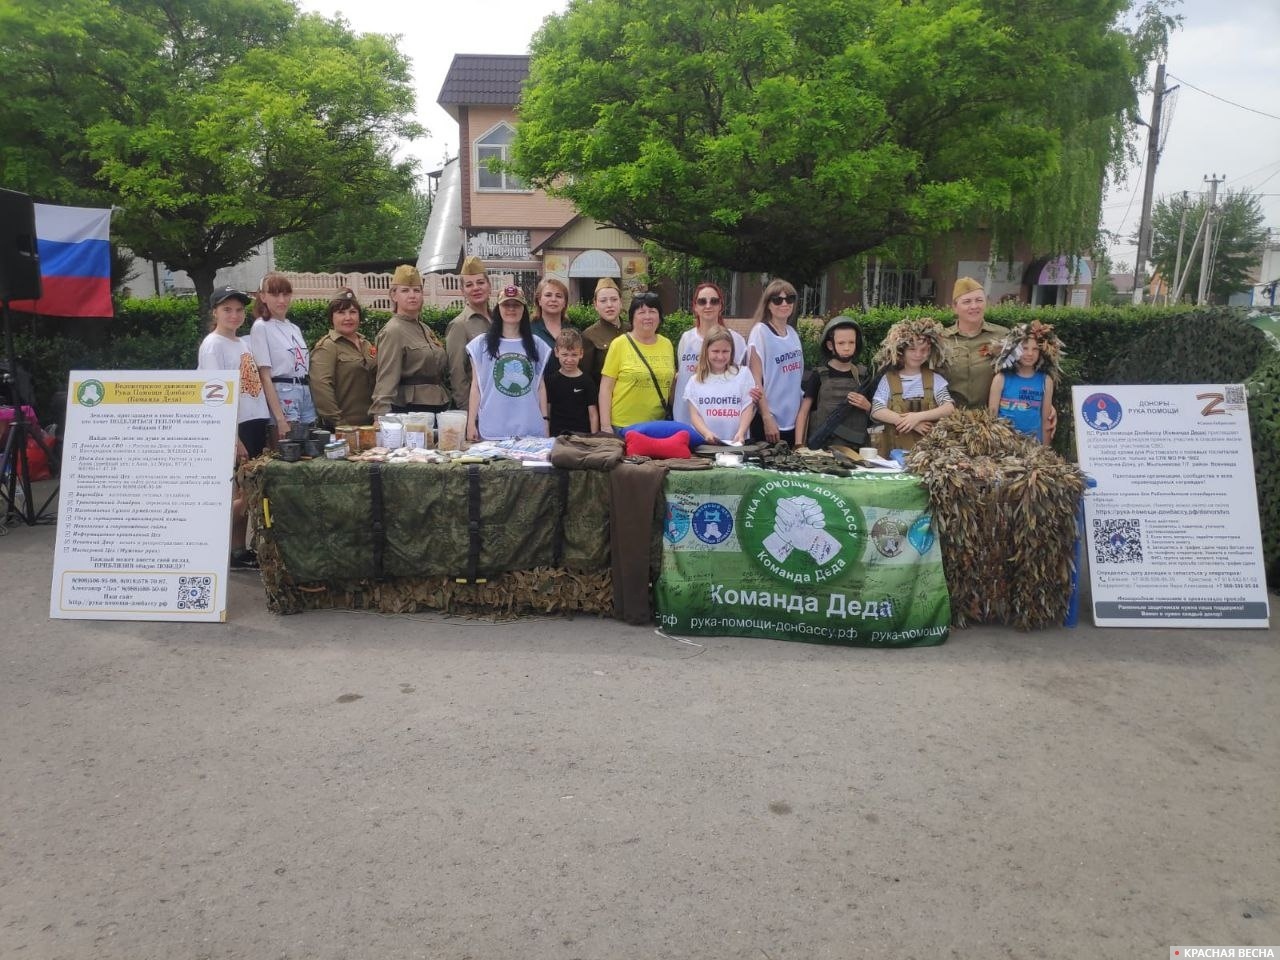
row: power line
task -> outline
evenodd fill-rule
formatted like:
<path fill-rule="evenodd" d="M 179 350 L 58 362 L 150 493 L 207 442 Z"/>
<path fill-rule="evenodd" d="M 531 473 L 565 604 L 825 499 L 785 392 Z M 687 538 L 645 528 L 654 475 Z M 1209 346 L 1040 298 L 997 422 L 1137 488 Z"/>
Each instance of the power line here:
<path fill-rule="evenodd" d="M 1184 79 L 1168 74 L 1169 78 L 1177 81 L 1201 93 L 1225 103 L 1250 112 L 1275 120 L 1280 120 L 1280 116 L 1273 115 L 1260 110 L 1255 109 L 1212 93 L 1197 86 Z"/>
<path fill-rule="evenodd" d="M 1239 175 L 1235 175 L 1236 179 L 1241 180 L 1274 166 L 1280 165 L 1280 160 L 1276 160 L 1265 164 L 1263 166 Z"/>
<path fill-rule="evenodd" d="M 1278 174 L 1280 174 L 1280 170 L 1277 170 L 1269 175 L 1256 185 L 1260 187 L 1264 185 Z M 1269 196 L 1272 194 L 1262 194 L 1259 196 Z"/>

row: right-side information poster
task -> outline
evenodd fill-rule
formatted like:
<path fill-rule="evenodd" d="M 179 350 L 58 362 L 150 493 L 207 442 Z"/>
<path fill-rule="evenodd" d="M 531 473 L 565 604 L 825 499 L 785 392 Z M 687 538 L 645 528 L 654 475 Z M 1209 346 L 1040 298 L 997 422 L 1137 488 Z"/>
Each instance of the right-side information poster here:
<path fill-rule="evenodd" d="M 1269 615 L 1245 390 L 1242 385 L 1192 385 L 1076 386 L 1071 390 L 1080 466 L 1097 484 L 1085 497 L 1085 517 L 1094 622 L 1100 626 L 1194 627 L 1268 627 Z"/>

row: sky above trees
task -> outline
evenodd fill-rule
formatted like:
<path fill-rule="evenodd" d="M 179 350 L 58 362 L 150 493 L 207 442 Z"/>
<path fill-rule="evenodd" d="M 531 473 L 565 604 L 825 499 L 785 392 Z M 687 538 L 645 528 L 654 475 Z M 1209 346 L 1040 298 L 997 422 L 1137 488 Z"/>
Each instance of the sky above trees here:
<path fill-rule="evenodd" d="M 407 38 L 401 49 L 412 58 L 418 93 L 418 118 L 431 133 L 408 149 L 423 160 L 425 170 L 438 168 L 443 156 L 457 153 L 457 125 L 435 102 L 454 53 L 523 53 L 544 17 L 567 8 L 567 0 L 487 0 L 482 17 L 464 4 L 405 5 L 398 0 L 301 0 L 302 7 L 330 14 L 341 12 L 357 30 L 402 33 Z M 1174 9 L 1184 17 L 1183 27 L 1171 38 L 1168 72 L 1212 94 L 1280 117 L 1280 7 L 1271 0 L 1186 0 Z M 1232 189 L 1250 188 L 1267 195 L 1261 198 L 1266 226 L 1280 230 L 1280 122 L 1227 104 L 1185 86 L 1179 92 L 1156 182 L 1156 196 L 1203 189 L 1202 176 L 1211 173 L 1225 174 Z M 1104 203 L 1104 224 L 1123 240 L 1111 246 L 1114 259 L 1132 261 L 1135 246 L 1127 241 L 1136 230 L 1141 204 L 1141 172 L 1137 164 L 1128 180 L 1112 186 Z M 1150 96 L 1142 98 L 1142 115 L 1150 114 Z M 1145 144 L 1145 131 L 1140 131 L 1140 150 Z"/>

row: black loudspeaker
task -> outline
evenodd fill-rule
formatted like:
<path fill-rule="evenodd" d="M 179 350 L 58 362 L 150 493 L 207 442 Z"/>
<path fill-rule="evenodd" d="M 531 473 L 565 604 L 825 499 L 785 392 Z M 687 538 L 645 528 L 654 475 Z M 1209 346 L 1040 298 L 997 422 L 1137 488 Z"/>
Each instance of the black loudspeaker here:
<path fill-rule="evenodd" d="M 39 299 L 42 295 L 40 265 L 35 228 L 34 205 L 29 196 L 12 190 L 0 189 L 0 301 Z"/>

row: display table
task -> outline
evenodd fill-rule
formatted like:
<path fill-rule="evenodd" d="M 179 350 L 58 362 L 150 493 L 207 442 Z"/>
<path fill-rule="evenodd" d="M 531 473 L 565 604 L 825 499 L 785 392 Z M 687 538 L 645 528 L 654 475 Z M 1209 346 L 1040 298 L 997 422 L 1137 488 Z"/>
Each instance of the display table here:
<path fill-rule="evenodd" d="M 328 607 L 368 608 L 392 613 L 422 609 L 609 613 L 612 609 L 608 537 L 608 477 L 600 472 L 528 468 L 510 460 L 483 464 L 378 464 L 315 460 L 292 463 L 261 459 L 244 472 L 257 529 L 256 544 L 270 608 L 283 614 Z"/>
<path fill-rule="evenodd" d="M 661 574 L 654 589 L 659 621 L 665 629 L 678 634 L 747 636 L 872 646 L 912 646 L 941 644 L 949 634 L 950 606 L 939 545 L 933 531 L 927 496 L 917 477 L 907 474 L 858 473 L 848 478 L 744 469 L 718 469 L 702 473 L 669 473 L 664 487 L 667 504 Z"/>
<path fill-rule="evenodd" d="M 480 465 L 380 464 L 320 461 L 291 463 L 268 459 L 249 471 L 251 510 L 261 524 L 257 543 L 269 605 L 278 613 L 329 607 L 369 608 L 391 613 L 423 609 L 515 612 L 613 612 L 609 549 L 610 475 L 602 472 L 539 469 L 504 460 Z M 660 571 L 654 591 L 660 624 L 679 634 L 752 636 L 859 645 L 907 646 L 943 643 L 949 630 L 949 603 L 940 554 L 918 478 L 907 475 L 860 474 L 847 478 L 752 469 L 716 468 L 668 474 L 652 540 L 661 543 L 651 569 Z"/>

